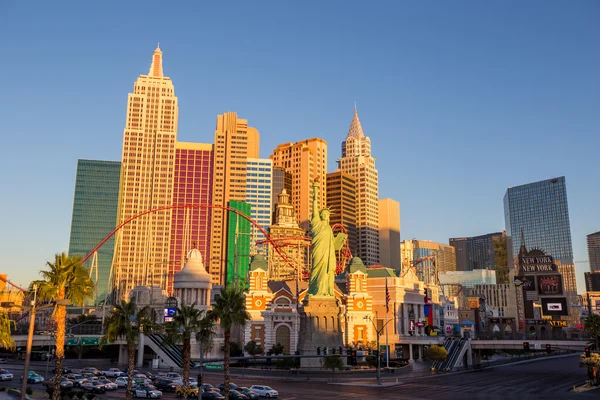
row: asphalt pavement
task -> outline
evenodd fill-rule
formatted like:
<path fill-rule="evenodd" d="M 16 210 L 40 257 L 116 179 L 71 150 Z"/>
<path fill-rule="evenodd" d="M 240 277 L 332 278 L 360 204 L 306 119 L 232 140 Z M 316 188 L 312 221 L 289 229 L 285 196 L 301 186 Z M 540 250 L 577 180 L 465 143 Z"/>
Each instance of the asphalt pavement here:
<path fill-rule="evenodd" d="M 524 364 L 499 367 L 461 373 L 446 373 L 433 376 L 415 376 L 407 375 L 399 378 L 397 383 L 393 380 L 386 380 L 386 387 L 377 387 L 374 374 L 371 379 L 362 377 L 327 382 L 304 378 L 274 378 L 267 376 L 242 376 L 236 372 L 231 381 L 241 386 L 249 386 L 253 384 L 269 385 L 279 391 L 281 400 L 320 399 L 381 399 L 385 400 L 400 399 L 521 399 L 600 399 L 600 390 L 578 393 L 569 392 L 574 386 L 583 384 L 587 377 L 587 369 L 579 367 L 579 355 L 564 358 L 543 360 Z M 15 374 L 15 380 L 11 382 L 0 382 L 0 386 L 14 387 L 19 386 L 19 378 L 22 373 L 22 361 L 1 365 Z M 222 372 L 210 372 L 204 374 L 204 381 L 216 385 L 222 382 Z M 47 399 L 43 385 L 29 385 L 36 389 L 33 398 L 38 399 Z M 120 389 L 107 393 L 105 397 L 119 399 L 125 398 L 125 391 Z M 30 368 L 44 375 L 46 363 L 34 362 Z M 68 360 L 67 365 L 78 367 L 89 366 L 89 362 Z M 164 399 L 176 399 L 174 393 L 164 393 Z M 98 363 L 92 364 L 99 368 Z"/>

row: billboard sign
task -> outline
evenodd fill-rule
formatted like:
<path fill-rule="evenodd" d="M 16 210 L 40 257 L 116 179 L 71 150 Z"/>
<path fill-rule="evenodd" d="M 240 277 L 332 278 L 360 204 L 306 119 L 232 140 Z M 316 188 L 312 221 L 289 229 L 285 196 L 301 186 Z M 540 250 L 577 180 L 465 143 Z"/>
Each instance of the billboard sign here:
<path fill-rule="evenodd" d="M 527 274 L 549 273 L 552 272 L 558 273 L 558 268 L 554 261 L 552 256 L 519 256 L 519 265 L 522 273 Z"/>
<path fill-rule="evenodd" d="M 520 286 L 526 291 L 535 290 L 535 280 L 533 276 L 519 276 L 514 280 L 519 279 L 522 283 Z"/>
<path fill-rule="evenodd" d="M 568 326 L 567 321 L 557 320 L 556 321 L 552 320 L 554 321 L 549 321 L 551 326 L 554 327 L 566 327 Z"/>
<path fill-rule="evenodd" d="M 537 275 L 536 278 L 537 280 L 538 294 L 546 296 L 551 295 L 555 296 L 563 294 L 563 290 L 562 275 Z"/>
<path fill-rule="evenodd" d="M 165 323 L 169 322 L 172 322 L 173 318 L 176 313 L 176 308 L 165 308 L 164 311 L 164 321 Z"/>
<path fill-rule="evenodd" d="M 546 316 L 568 316 L 568 310 L 567 301 L 566 297 L 547 297 L 541 298 L 542 306 L 542 313 Z"/>
<path fill-rule="evenodd" d="M 480 305 L 480 298 L 478 297 L 469 297 L 468 299 L 467 297 L 468 308 L 471 309 L 479 309 Z"/>

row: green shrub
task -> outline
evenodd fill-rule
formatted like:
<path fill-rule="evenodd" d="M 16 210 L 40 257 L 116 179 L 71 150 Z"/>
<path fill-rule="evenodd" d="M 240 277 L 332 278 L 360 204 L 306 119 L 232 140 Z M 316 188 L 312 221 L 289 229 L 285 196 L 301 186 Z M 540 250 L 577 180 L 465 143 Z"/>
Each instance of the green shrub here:
<path fill-rule="evenodd" d="M 33 389 L 31 387 L 27 387 L 26 390 L 26 394 L 28 395 L 32 395 L 33 393 Z"/>
<path fill-rule="evenodd" d="M 85 396 L 88 400 L 93 400 L 96 396 L 95 394 L 91 393 L 90 393 Z"/>
<path fill-rule="evenodd" d="M 67 398 L 70 400 L 71 400 L 75 397 L 76 393 L 74 390 L 71 390 L 66 393 Z"/>

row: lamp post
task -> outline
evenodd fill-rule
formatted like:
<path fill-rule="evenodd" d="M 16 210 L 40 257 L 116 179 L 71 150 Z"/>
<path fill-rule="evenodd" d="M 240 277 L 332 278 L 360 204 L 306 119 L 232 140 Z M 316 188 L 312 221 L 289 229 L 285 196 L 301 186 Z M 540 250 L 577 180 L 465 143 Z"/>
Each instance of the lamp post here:
<path fill-rule="evenodd" d="M 381 386 L 381 369 L 380 346 L 380 336 L 387 324 L 393 320 L 389 320 L 383 324 L 383 326 L 379 329 L 378 330 L 374 322 L 370 316 L 365 316 L 364 318 L 365 320 L 369 320 L 372 324 L 374 328 L 376 333 L 377 351 L 377 384 Z"/>
<path fill-rule="evenodd" d="M 515 287 L 516 312 L 516 321 L 517 325 L 516 327 L 516 331 L 519 332 L 519 322 L 520 318 L 519 313 L 520 310 L 519 293 L 520 288 L 523 286 L 524 282 L 522 281 L 517 277 L 515 277 L 513 283 Z M 524 300 L 525 302 L 523 290 L 522 292 L 521 290 L 521 298 L 523 305 L 523 317 L 525 316 L 524 311 Z M 518 337 L 518 333 L 514 335 Z"/>
<path fill-rule="evenodd" d="M 21 389 L 21 400 L 25 400 L 28 379 L 28 375 L 31 355 L 36 313 L 37 311 L 53 307 L 56 305 L 64 305 L 66 306 L 71 304 L 71 300 L 64 299 L 52 302 L 38 307 L 36 306 L 38 285 L 34 285 L 33 288 L 34 294 L 34 298 L 31 302 L 31 307 L 21 307 L 24 308 L 30 308 L 30 319 L 27 342 L 26 352 Z"/>

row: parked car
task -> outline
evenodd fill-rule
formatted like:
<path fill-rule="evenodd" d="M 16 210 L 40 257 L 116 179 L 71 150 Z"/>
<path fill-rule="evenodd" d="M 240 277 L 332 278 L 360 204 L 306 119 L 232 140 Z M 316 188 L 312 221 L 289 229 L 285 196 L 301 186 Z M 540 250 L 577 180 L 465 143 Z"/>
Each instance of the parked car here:
<path fill-rule="evenodd" d="M 225 397 L 217 390 L 209 390 L 202 393 L 201 398 L 203 400 L 225 400 Z"/>
<path fill-rule="evenodd" d="M 238 387 L 236 390 L 241 393 L 245 395 L 250 399 L 252 400 L 259 399 L 260 396 L 256 393 L 254 392 L 250 389 L 246 387 Z"/>
<path fill-rule="evenodd" d="M 8 371 L 9 370 L 4 369 L 0 369 L 0 381 L 5 381 L 14 379 L 13 378 L 13 374 Z"/>
<path fill-rule="evenodd" d="M 75 374 L 73 373 L 67 375 L 67 379 L 73 381 L 75 387 L 79 387 L 86 379 L 83 375 L 79 374 Z"/>
<path fill-rule="evenodd" d="M 179 373 L 170 372 L 163 375 L 167 378 L 172 379 L 182 379 L 182 377 Z"/>
<path fill-rule="evenodd" d="M 128 383 L 128 378 L 126 377 L 117 377 L 114 382 L 119 386 L 117 387 L 126 387 Z"/>
<path fill-rule="evenodd" d="M 100 378 L 98 381 L 102 384 L 104 385 L 106 390 L 116 390 L 118 387 L 118 385 L 112 381 L 106 378 Z"/>
<path fill-rule="evenodd" d="M 238 386 L 235 383 L 231 382 L 229 384 L 230 390 L 236 390 Z M 224 383 L 221 383 L 218 387 L 220 391 L 224 390 Z"/>
<path fill-rule="evenodd" d="M 106 390 L 105 386 L 97 380 L 88 380 L 84 382 L 80 385 L 84 388 L 82 389 L 95 393 L 104 393 Z"/>
<path fill-rule="evenodd" d="M 230 389 L 229 394 L 228 392 L 228 397 L 226 397 L 226 399 L 233 400 L 249 400 L 249 397 L 241 393 L 236 390 Z M 224 391 L 221 391 L 221 393 L 224 397 L 225 395 Z"/>
<path fill-rule="evenodd" d="M 62 372 L 63 370 L 62 374 L 66 375 L 70 373 L 73 373 L 73 370 L 71 368 L 64 366 L 63 365 Z M 56 374 L 56 368 L 54 368 L 53 367 L 52 372 Z"/>
<path fill-rule="evenodd" d="M 94 367 L 87 367 L 82 369 L 82 374 L 85 373 L 89 373 L 94 375 L 95 376 L 99 377 L 104 375 L 103 371 L 101 371 Z"/>
<path fill-rule="evenodd" d="M 269 398 L 276 397 L 280 396 L 279 395 L 278 391 L 275 390 L 268 386 L 258 385 L 254 385 L 250 387 L 250 390 L 256 393 L 260 396 L 263 396 Z"/>
<path fill-rule="evenodd" d="M 154 386 L 158 389 L 162 391 L 164 391 L 175 392 L 178 386 L 177 384 L 170 380 L 165 378 L 160 378 L 154 381 Z"/>
<path fill-rule="evenodd" d="M 111 377 L 115 378 L 121 375 L 122 371 L 118 368 L 110 368 L 101 372 L 107 377 Z"/>
<path fill-rule="evenodd" d="M 187 397 L 194 398 L 198 398 L 199 396 L 199 389 L 197 385 L 190 385 L 190 386 L 187 391 Z M 178 386 L 175 392 L 177 397 L 183 397 L 184 393 L 184 387 L 182 386 Z"/>
<path fill-rule="evenodd" d="M 209 391 L 215 389 L 218 391 L 218 388 L 216 388 L 212 385 L 207 383 L 205 383 L 202 385 L 202 389 L 205 391 Z"/>
<path fill-rule="evenodd" d="M 6 358 L 0 358 L 0 364 L 4 364 L 8 362 Z"/>
<path fill-rule="evenodd" d="M 74 385 L 74 383 L 63 376 L 60 381 L 60 387 L 62 388 L 66 388 L 73 387 Z M 54 383 L 54 380 L 53 381 Z"/>
<path fill-rule="evenodd" d="M 162 392 L 149 385 L 141 385 L 136 387 L 133 391 L 133 396 L 136 397 L 154 398 L 158 398 L 162 397 Z"/>

